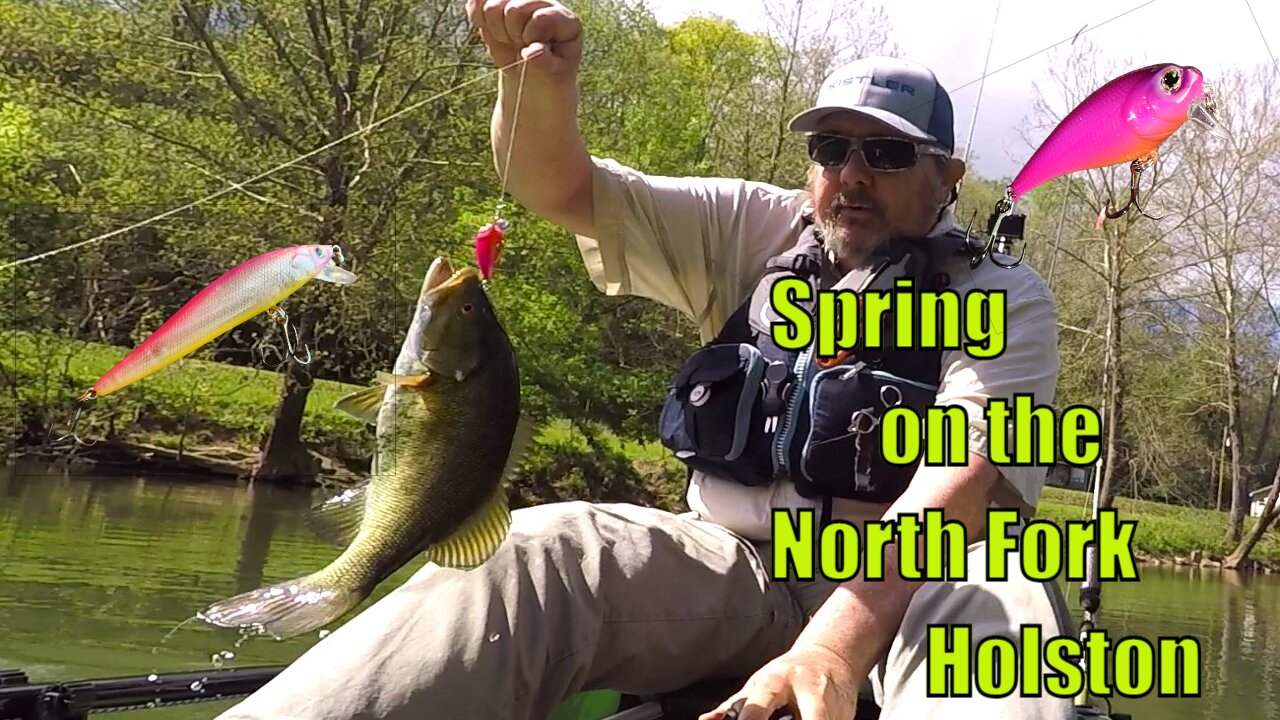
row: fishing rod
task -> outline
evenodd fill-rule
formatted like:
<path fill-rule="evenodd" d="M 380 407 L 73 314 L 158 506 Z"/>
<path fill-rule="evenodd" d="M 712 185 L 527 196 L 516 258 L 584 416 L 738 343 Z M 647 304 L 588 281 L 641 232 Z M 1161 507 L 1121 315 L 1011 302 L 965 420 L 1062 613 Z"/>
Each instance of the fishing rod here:
<path fill-rule="evenodd" d="M 1079 588 L 1078 595 L 1083 617 L 1078 630 L 1078 638 L 1082 645 L 1087 643 L 1090 634 L 1096 627 L 1101 604 L 1101 582 L 1097 541 L 1085 545 L 1085 578 Z M 1113 300 L 1114 286 L 1108 282 L 1106 343 L 1101 386 L 1101 401 L 1098 413 L 1100 426 L 1109 421 L 1110 409 L 1107 402 L 1111 378 L 1113 357 L 1112 350 Z M 1100 487 L 1103 480 L 1103 454 L 1099 453 L 1094 463 L 1091 481 L 1091 521 L 1096 528 L 1099 519 L 1100 505 Z M 1092 706 L 1088 680 L 1090 669 L 1088 653 L 1081 653 L 1081 667 L 1084 679 L 1081 690 L 1075 701 L 1078 710 Z M 1110 697 L 1106 699 L 1109 715 L 1111 711 Z"/>
<path fill-rule="evenodd" d="M 27 674 L 20 670 L 0 670 L 0 720 L 85 720 L 90 713 L 150 709 L 175 705 L 224 700 L 252 694 L 281 672 L 285 666 L 261 666 L 198 671 L 169 674 L 98 679 L 60 683 L 30 683 Z"/>

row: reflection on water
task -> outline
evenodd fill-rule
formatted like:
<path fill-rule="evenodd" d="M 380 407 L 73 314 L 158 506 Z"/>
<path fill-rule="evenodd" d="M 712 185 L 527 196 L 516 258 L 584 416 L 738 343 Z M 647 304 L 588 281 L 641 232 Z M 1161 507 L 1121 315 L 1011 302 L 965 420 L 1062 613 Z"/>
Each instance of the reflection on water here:
<path fill-rule="evenodd" d="M 258 586 L 317 570 L 341 551 L 318 540 L 302 522 L 306 510 L 320 496 L 309 490 L 150 478 L 88 476 L 40 466 L 0 467 L 0 669 L 23 669 L 33 682 L 193 671 L 214 668 L 213 655 L 235 653 L 225 668 L 287 663 L 320 640 L 317 633 L 281 642 L 259 637 L 241 643 L 235 631 L 211 628 L 192 616 L 208 603 Z M 146 712 L 148 720 L 211 717 L 229 702 Z M 421 564 L 415 562 L 385 582 L 365 604 L 382 596 Z"/>
<path fill-rule="evenodd" d="M 1171 698 L 1113 699 L 1115 710 L 1132 713 L 1136 718 L 1155 717 L 1176 720 L 1239 718 L 1280 719 L 1280 580 L 1275 576 L 1251 577 L 1211 570 L 1155 568 L 1141 567 L 1139 583 L 1109 583 L 1104 586 L 1102 625 L 1113 639 L 1134 635 L 1151 639 L 1162 636 L 1192 636 L 1200 642 L 1202 665 L 1200 698 Z"/>
<path fill-rule="evenodd" d="M 340 552 L 316 538 L 303 522 L 304 512 L 320 496 L 312 491 L 221 483 L 72 475 L 38 466 L 0 469 L 0 669 L 21 668 L 37 682 L 189 671 L 215 667 L 210 657 L 225 650 L 236 653 L 228 667 L 287 663 L 320 640 L 316 634 L 281 642 L 258 638 L 236 646 L 236 634 L 192 621 L 165 639 L 174 628 L 214 600 L 318 569 Z M 1139 719 L 1196 720 L 1280 717 L 1280 580 L 1143 567 L 1140 582 L 1105 584 L 1101 623 L 1114 640 L 1129 634 L 1149 638 L 1192 635 L 1201 642 L 1203 697 L 1195 699 L 1113 699 L 1114 709 Z M 141 720 L 191 720 L 211 717 L 230 703 L 222 702 L 132 714 Z M 407 578 L 422 563 L 414 562 L 379 587 L 366 606 Z"/>

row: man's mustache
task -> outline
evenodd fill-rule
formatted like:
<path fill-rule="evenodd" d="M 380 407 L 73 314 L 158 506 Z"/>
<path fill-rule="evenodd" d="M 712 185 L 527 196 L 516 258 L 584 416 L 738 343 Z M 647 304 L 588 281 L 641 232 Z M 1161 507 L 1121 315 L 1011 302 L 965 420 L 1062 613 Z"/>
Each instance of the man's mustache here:
<path fill-rule="evenodd" d="M 843 207 L 859 206 L 867 208 L 875 212 L 879 212 L 880 208 L 873 198 L 868 195 L 860 193 L 844 193 L 840 193 L 829 202 L 826 208 L 830 216 L 835 216 Z"/>

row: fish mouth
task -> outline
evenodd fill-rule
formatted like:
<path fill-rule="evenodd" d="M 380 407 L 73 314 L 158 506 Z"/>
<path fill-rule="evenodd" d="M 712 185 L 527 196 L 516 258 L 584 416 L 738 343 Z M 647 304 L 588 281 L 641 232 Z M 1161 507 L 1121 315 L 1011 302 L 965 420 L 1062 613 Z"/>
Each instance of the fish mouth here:
<path fill-rule="evenodd" d="M 437 256 L 431 264 L 424 278 L 423 295 L 445 282 L 454 272 L 451 265 L 447 259 L 441 256 Z"/>
<path fill-rule="evenodd" d="M 476 268 L 465 266 L 455 271 L 447 259 L 439 255 L 432 263 L 424 279 L 422 294 L 424 298 L 430 295 L 436 295 L 458 286 L 470 279 L 480 280 L 480 274 Z"/>

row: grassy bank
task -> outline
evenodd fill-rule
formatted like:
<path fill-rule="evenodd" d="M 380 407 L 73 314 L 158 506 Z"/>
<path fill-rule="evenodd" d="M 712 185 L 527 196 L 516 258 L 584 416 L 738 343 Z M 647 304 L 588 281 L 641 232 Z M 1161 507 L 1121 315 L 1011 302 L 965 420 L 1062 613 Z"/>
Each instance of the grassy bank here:
<path fill-rule="evenodd" d="M 1234 550 L 1234 545 L 1228 545 L 1224 540 L 1228 525 L 1228 513 L 1219 511 L 1122 498 L 1116 498 L 1114 504 L 1120 520 L 1135 520 L 1134 547 L 1143 555 L 1164 559 L 1182 558 L 1189 559 L 1197 551 L 1206 558 L 1219 560 Z M 1060 525 L 1067 520 L 1088 520 L 1091 496 L 1083 492 L 1051 487 L 1046 489 L 1039 506 L 1038 516 Z M 1280 567 L 1280 533 L 1273 529 L 1254 548 L 1250 557 Z M 1245 534 L 1255 525 L 1257 519 L 1245 517 Z"/>
<path fill-rule="evenodd" d="M 269 429 L 281 386 L 279 374 L 268 369 L 239 367 L 188 357 L 126 388 L 90 403 L 81 420 L 79 430 L 85 437 L 115 436 L 175 449 L 181 441 L 187 450 L 218 443 L 246 450 L 254 450 Z M 58 435 L 67 430 L 76 397 L 129 352 L 128 348 L 69 341 L 42 333 L 4 332 L 0 361 L 7 377 L 17 376 L 17 410 L 6 408 L 6 421 L 20 424 L 14 429 L 20 435 L 23 412 Z M 360 422 L 332 408 L 338 398 L 357 387 L 318 379 L 309 393 L 303 431 L 304 441 L 342 457 L 360 457 L 372 448 Z M 8 390 L 2 402 L 14 405 L 14 391 Z"/>
<path fill-rule="evenodd" d="M 81 429 L 89 438 L 111 434 L 133 441 L 198 452 L 203 447 L 231 445 L 252 452 L 267 432 L 280 387 L 280 377 L 271 370 L 239 367 L 189 358 L 121 391 L 93 403 L 81 422 Z M 659 443 L 629 443 L 601 430 L 588 435 L 572 423 L 558 418 L 544 423 L 514 488 L 516 505 L 574 499 L 634 501 L 677 510 L 682 507 L 683 471 Z M 45 335 L 0 333 L 0 364 L 6 377 L 18 377 L 17 389 L 6 388 L 0 397 L 6 439 L 22 434 L 23 414 L 35 416 L 58 434 L 64 432 L 74 398 L 127 353 L 125 348 L 70 342 Z M 1227 513 L 1121 498 L 1116 503 L 1122 519 L 1138 520 L 1134 546 L 1144 555 L 1162 558 L 1191 557 L 1195 552 L 1217 559 L 1233 550 L 1224 543 Z M 354 466 L 366 463 L 372 448 L 372 429 L 332 408 L 337 398 L 359 387 L 319 380 L 310 391 L 303 428 L 304 440 L 319 452 Z M 1088 518 L 1089 496 L 1083 492 L 1047 487 L 1039 509 L 1040 517 L 1057 523 Z M 1256 548 L 1252 557 L 1280 566 L 1280 533 L 1272 532 Z M 1255 522 L 1247 517 L 1246 530 Z"/>
<path fill-rule="evenodd" d="M 89 404 L 77 431 L 88 440 L 109 438 L 192 452 L 228 448 L 251 454 L 258 448 L 269 429 L 281 387 L 280 374 L 263 367 L 242 367 L 199 359 L 207 347 L 132 385 Z M 590 432 L 564 419 L 545 420 L 519 476 L 514 481 L 515 505 L 577 498 L 644 502 L 675 509 L 681 501 L 684 474 L 659 444 L 630 443 L 598 429 Z M 48 335 L 13 331 L 0 333 L 0 383 L 16 377 L 16 387 L 0 387 L 0 428 L 7 443 L 30 433 L 60 435 L 68 429 L 75 398 L 128 353 L 130 349 L 68 340 Z M 373 428 L 333 408 L 337 399 L 361 386 L 317 380 L 309 393 L 302 429 L 303 440 L 310 448 L 355 470 L 367 468 L 373 447 Z"/>

